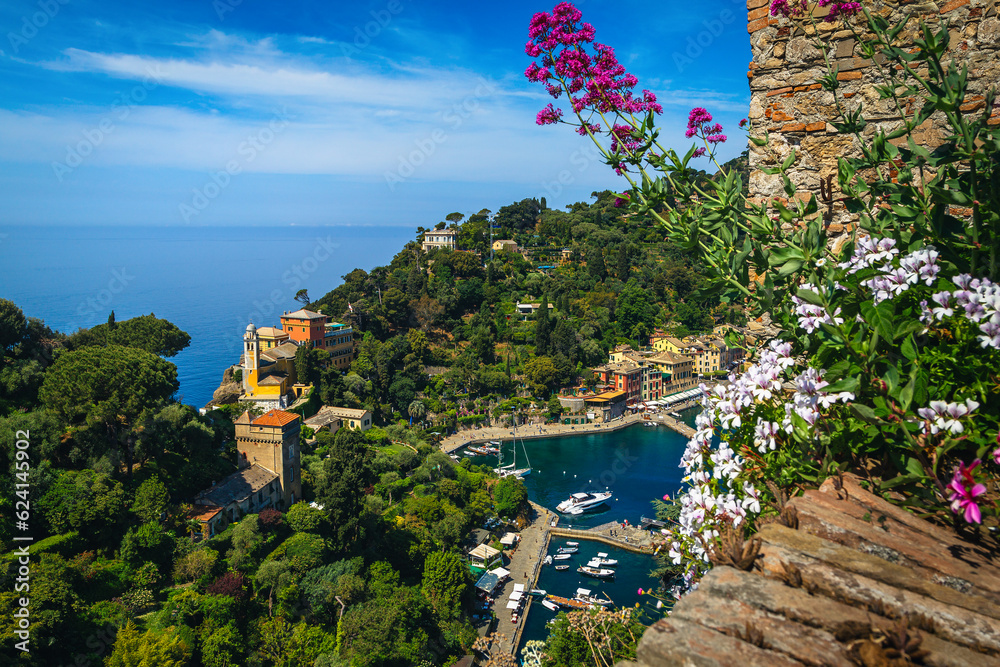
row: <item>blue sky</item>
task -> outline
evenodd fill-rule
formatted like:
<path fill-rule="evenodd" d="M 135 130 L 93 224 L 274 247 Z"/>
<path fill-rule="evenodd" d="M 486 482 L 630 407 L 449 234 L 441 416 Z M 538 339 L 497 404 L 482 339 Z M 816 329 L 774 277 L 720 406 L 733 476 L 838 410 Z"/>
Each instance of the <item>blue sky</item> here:
<path fill-rule="evenodd" d="M 318 225 L 331 224 L 427 225 L 454 211 L 467 213 L 541 195 L 552 208 L 588 199 L 592 190 L 624 188 L 624 182 L 598 161 L 590 142 L 565 126 L 535 126 L 535 114 L 552 98 L 522 75 L 530 60 L 523 51 L 531 14 L 554 5 L 510 0 L 499 5 L 399 0 L 341 3 L 207 0 L 154 3 L 78 0 L 9 0 L 0 6 L 0 224 Z M 661 136 L 679 150 L 689 146 L 682 133 L 691 106 L 704 106 L 722 122 L 730 137 L 720 157 L 732 158 L 746 146 L 736 125 L 749 104 L 746 71 L 750 56 L 744 3 L 722 0 L 695 3 L 601 2 L 586 0 L 577 4 L 597 32 L 597 41 L 614 46 L 620 60 L 664 105 Z"/>

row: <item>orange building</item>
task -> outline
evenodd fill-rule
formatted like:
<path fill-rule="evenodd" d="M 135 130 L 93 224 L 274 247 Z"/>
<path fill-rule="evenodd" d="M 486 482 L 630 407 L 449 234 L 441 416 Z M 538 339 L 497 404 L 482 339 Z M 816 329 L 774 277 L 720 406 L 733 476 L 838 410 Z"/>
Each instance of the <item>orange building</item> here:
<path fill-rule="evenodd" d="M 297 344 L 307 344 L 311 347 L 327 351 L 330 355 L 330 363 L 342 370 L 346 370 L 354 359 L 354 340 L 352 327 L 344 324 L 330 321 L 327 315 L 303 309 L 293 312 L 285 312 L 281 318 L 282 330 Z"/>

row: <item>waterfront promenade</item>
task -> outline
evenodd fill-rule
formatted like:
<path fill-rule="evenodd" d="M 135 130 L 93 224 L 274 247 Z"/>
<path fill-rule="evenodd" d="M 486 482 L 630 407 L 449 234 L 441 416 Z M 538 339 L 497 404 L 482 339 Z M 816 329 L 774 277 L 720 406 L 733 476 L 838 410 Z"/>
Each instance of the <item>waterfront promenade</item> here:
<path fill-rule="evenodd" d="M 613 432 L 644 421 L 643 412 L 619 418 L 607 423 L 587 424 L 528 424 L 518 427 L 516 433 L 517 438 L 525 440 Z M 515 434 L 512 428 L 487 427 L 459 432 L 442 440 L 440 444 L 442 451 L 449 454 L 464 447 L 494 441 L 511 439 Z M 691 437 L 695 431 L 691 428 L 663 411 L 651 414 L 652 420 L 677 432 L 686 437 Z M 681 405 L 669 407 L 670 411 L 683 410 L 697 405 L 697 401 L 690 401 Z"/>
<path fill-rule="evenodd" d="M 653 555 L 660 541 L 657 535 L 633 525 L 623 526 L 615 521 L 587 529 L 558 526 L 560 516 L 530 500 L 531 509 L 531 523 L 520 532 L 521 538 L 506 567 L 511 572 L 510 577 L 497 595 L 495 606 L 497 621 L 494 633 L 497 651 L 514 654 L 519 644 L 532 605 L 537 604 L 537 600 L 528 597 L 517 624 L 511 623 L 510 612 L 504 608 L 509 595 L 517 583 L 523 584 L 526 592 L 536 587 L 540 572 L 552 537 L 571 537 L 576 539 L 596 541 L 615 547 L 638 553 Z"/>
<path fill-rule="evenodd" d="M 511 621 L 510 611 L 505 608 L 508 597 L 517 583 L 524 584 L 525 592 L 535 587 L 541 565 L 547 551 L 549 539 L 548 529 L 556 515 L 538 504 L 531 502 L 531 523 L 520 532 L 520 540 L 506 567 L 510 572 L 510 576 L 497 596 L 495 604 L 495 611 L 497 618 L 496 635 L 507 639 L 499 641 L 499 647 L 503 652 L 512 653 L 516 650 L 533 599 L 529 595 L 516 626 Z"/>

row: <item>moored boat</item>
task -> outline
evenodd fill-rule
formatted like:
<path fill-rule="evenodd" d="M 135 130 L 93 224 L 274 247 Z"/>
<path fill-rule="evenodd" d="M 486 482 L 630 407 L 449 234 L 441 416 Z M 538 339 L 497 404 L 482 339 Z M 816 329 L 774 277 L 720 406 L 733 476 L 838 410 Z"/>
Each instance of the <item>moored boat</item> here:
<path fill-rule="evenodd" d="M 568 565 L 555 565 L 555 570 L 559 571 L 563 571 L 568 570 L 570 566 Z"/>
<path fill-rule="evenodd" d="M 597 568 L 585 566 L 577 567 L 577 571 L 582 574 L 596 578 L 605 579 L 613 578 L 615 575 L 615 571 L 607 568 Z"/>
<path fill-rule="evenodd" d="M 608 606 L 612 604 L 611 599 L 602 598 L 592 595 L 590 589 L 578 588 L 573 598 L 587 604 L 601 606 Z"/>
<path fill-rule="evenodd" d="M 580 492 L 572 494 L 568 499 L 557 505 L 557 511 L 567 514 L 580 514 L 596 509 L 610 499 L 612 495 L 611 491 L 594 493 Z"/>
<path fill-rule="evenodd" d="M 564 608 L 576 609 L 578 610 L 587 609 L 589 605 L 578 600 L 555 595 L 548 595 L 545 599 L 556 604 Z"/>
<path fill-rule="evenodd" d="M 567 540 L 566 545 L 572 547 L 577 547 L 579 546 L 579 542 L 573 541 L 568 541 Z"/>
<path fill-rule="evenodd" d="M 576 553 L 579 551 L 578 547 L 561 547 L 557 549 L 557 553 L 562 554 L 571 554 Z"/>
<path fill-rule="evenodd" d="M 597 561 L 603 567 L 614 567 L 618 565 L 618 560 L 616 559 L 609 558 L 609 554 L 604 552 L 599 552 L 593 560 Z"/>
<path fill-rule="evenodd" d="M 544 598 L 547 594 L 544 589 L 532 589 L 531 589 L 528 594 L 534 597 L 539 597 Z"/>
<path fill-rule="evenodd" d="M 552 555 L 553 560 L 567 560 L 571 558 L 571 554 L 565 554 L 561 553 L 553 556 Z"/>
<path fill-rule="evenodd" d="M 559 605 L 546 599 L 541 601 L 541 604 L 546 608 L 552 611 L 559 611 Z"/>

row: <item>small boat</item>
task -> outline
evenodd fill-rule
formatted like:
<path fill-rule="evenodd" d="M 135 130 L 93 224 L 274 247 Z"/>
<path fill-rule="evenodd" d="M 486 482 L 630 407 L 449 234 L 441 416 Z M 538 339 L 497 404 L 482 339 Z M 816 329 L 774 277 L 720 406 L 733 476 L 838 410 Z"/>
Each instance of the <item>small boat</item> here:
<path fill-rule="evenodd" d="M 473 453 L 478 455 L 482 455 L 487 453 L 486 451 L 479 447 L 470 447 L 469 446 L 468 451 L 473 452 Z"/>
<path fill-rule="evenodd" d="M 547 594 L 544 589 L 530 589 L 528 593 L 531 596 L 535 597 L 544 598 Z"/>
<path fill-rule="evenodd" d="M 553 560 L 567 560 L 571 558 L 571 554 L 560 553 L 553 556 L 552 555 Z"/>
<path fill-rule="evenodd" d="M 587 604 L 599 606 L 608 606 L 614 603 L 609 599 L 602 598 L 592 595 L 590 589 L 578 588 L 573 598 Z"/>
<path fill-rule="evenodd" d="M 615 578 L 615 571 L 611 569 L 590 567 L 586 566 L 577 567 L 578 574 L 579 573 L 596 578 L 605 579 Z"/>
<path fill-rule="evenodd" d="M 552 563 L 552 559 L 553 560 L 551 555 L 547 555 L 543 562 L 547 565 Z"/>
<path fill-rule="evenodd" d="M 467 450 L 463 452 L 463 455 L 468 457 L 472 457 L 477 455 L 476 453 L 468 450 Z"/>
<path fill-rule="evenodd" d="M 579 546 L 579 542 L 573 541 L 567 541 L 565 545 L 573 547 L 577 547 Z"/>
<path fill-rule="evenodd" d="M 555 603 L 546 599 L 541 601 L 541 604 L 546 608 L 552 611 L 558 611 L 560 607 Z"/>
<path fill-rule="evenodd" d="M 552 602 L 561 607 L 566 608 L 582 610 L 583 609 L 587 609 L 589 605 L 578 600 L 554 595 L 548 595 L 545 600 Z"/>
<path fill-rule="evenodd" d="M 604 552 L 599 552 L 594 560 L 598 561 L 602 566 L 607 567 L 613 567 L 618 565 L 618 560 L 609 558 L 609 554 Z"/>
<path fill-rule="evenodd" d="M 578 547 L 562 547 L 557 549 L 557 553 L 562 554 L 571 554 L 576 553 L 579 551 Z"/>
<path fill-rule="evenodd" d="M 581 492 L 572 494 L 568 499 L 557 505 L 557 511 L 567 514 L 581 514 L 588 511 L 594 510 L 611 498 L 612 494 L 610 491 L 593 493 Z"/>
<path fill-rule="evenodd" d="M 449 454 L 450 458 L 456 461 L 460 460 L 460 458 L 459 456 L 454 454 Z"/>
<path fill-rule="evenodd" d="M 561 571 L 568 570 L 570 566 L 568 565 L 556 565 L 554 570 Z"/>
<path fill-rule="evenodd" d="M 656 423 L 650 420 L 646 420 L 648 421 L 643 421 L 643 425 L 649 427 L 655 427 Z"/>

